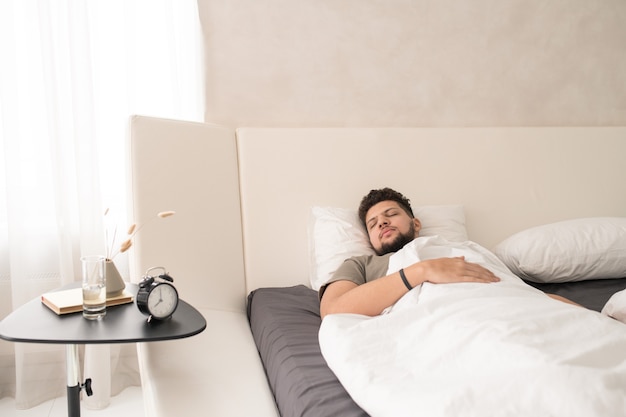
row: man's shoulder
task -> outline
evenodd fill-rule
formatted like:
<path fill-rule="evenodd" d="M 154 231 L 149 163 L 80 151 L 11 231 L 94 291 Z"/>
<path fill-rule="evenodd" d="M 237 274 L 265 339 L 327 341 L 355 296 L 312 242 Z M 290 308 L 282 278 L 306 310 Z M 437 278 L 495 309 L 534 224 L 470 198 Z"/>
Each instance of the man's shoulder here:
<path fill-rule="evenodd" d="M 388 263 L 390 256 L 393 255 L 393 252 L 382 255 L 371 254 L 359 255 L 353 256 L 345 260 L 347 262 L 349 261 L 364 265 L 373 264 L 384 263 Z"/>
<path fill-rule="evenodd" d="M 381 255 L 374 254 L 370 254 L 356 255 L 349 258 L 350 259 L 385 259 L 390 257 L 395 252 L 391 252 Z"/>

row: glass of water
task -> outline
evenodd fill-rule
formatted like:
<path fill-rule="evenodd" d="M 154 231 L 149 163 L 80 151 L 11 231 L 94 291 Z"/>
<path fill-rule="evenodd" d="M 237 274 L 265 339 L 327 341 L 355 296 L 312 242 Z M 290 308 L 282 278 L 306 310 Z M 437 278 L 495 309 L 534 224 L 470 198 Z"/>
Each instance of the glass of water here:
<path fill-rule="evenodd" d="M 83 306 L 83 317 L 92 320 L 97 320 L 103 318 L 106 313 L 106 287 L 105 260 L 105 256 L 85 256 L 81 258 L 82 268 L 82 284 Z"/>

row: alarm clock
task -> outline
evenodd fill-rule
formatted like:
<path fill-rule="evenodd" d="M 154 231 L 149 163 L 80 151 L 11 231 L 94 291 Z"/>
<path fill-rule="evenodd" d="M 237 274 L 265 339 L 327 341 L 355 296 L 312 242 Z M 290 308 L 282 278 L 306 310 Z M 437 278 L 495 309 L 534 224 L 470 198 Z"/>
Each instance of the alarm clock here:
<path fill-rule="evenodd" d="M 172 283 L 174 279 L 166 273 L 165 267 L 154 267 L 147 270 L 142 280 L 139 284 L 136 299 L 136 304 L 140 312 L 148 316 L 148 322 L 154 319 L 159 320 L 164 320 L 170 318 L 177 308 L 179 299 L 177 290 Z M 150 272 L 158 269 L 162 270 L 162 274 L 155 276 L 148 275 Z"/>

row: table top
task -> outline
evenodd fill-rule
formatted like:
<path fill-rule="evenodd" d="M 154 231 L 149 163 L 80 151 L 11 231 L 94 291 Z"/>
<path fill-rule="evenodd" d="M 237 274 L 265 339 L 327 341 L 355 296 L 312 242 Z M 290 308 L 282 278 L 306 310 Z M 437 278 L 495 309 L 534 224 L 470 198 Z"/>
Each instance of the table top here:
<path fill-rule="evenodd" d="M 178 306 L 172 317 L 163 321 L 154 320 L 148 322 L 147 317 L 140 312 L 134 302 L 107 308 L 106 316 L 100 320 L 88 320 L 82 317 L 82 312 L 58 315 L 44 305 L 38 297 L 25 304 L 10 314 L 0 322 L 0 338 L 15 342 L 62 344 L 93 344 L 147 342 L 186 338 L 202 332 L 206 327 L 206 321 L 200 312 L 183 300 L 179 300 Z M 137 285 L 128 283 L 127 287 L 134 295 L 137 290 Z M 71 284 L 60 289 L 65 289 L 72 286 Z"/>

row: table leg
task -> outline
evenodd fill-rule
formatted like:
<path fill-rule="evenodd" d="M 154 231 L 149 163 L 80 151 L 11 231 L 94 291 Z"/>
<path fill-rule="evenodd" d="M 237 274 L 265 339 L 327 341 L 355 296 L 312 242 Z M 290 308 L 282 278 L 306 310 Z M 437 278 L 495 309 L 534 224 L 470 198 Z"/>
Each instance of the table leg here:
<path fill-rule="evenodd" d="M 67 383 L 67 394 L 68 416 L 71 417 L 80 417 L 80 392 L 81 388 L 80 381 L 80 376 L 78 346 L 76 345 L 66 345 Z"/>

